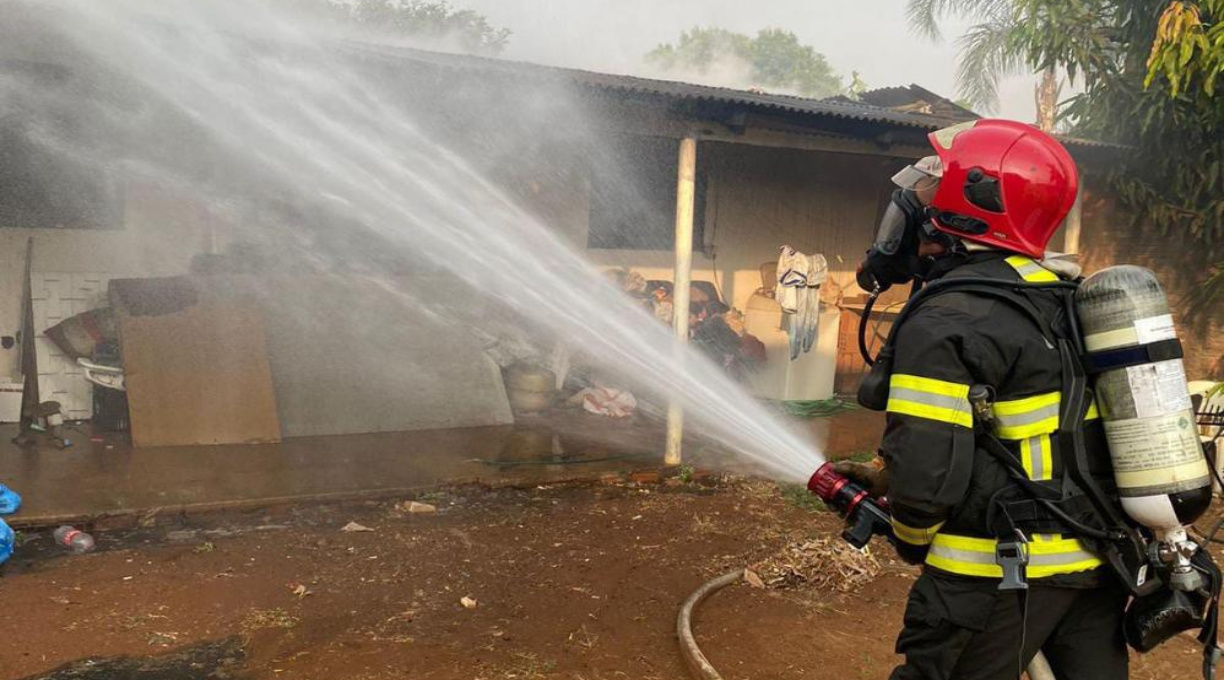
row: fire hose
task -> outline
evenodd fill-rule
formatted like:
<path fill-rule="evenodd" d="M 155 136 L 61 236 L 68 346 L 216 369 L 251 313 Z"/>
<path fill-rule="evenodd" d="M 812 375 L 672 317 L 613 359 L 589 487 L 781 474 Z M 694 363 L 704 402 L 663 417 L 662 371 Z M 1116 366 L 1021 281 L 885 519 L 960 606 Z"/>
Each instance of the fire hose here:
<path fill-rule="evenodd" d="M 693 634 L 692 625 L 696 608 L 712 595 L 723 588 L 740 581 L 744 578 L 745 569 L 737 569 L 707 581 L 685 599 L 677 615 L 677 635 L 682 657 L 691 677 L 695 680 L 724 680 L 699 647 Z M 1039 650 L 1026 670 L 1029 680 L 1057 680 L 1043 654 Z"/>
<path fill-rule="evenodd" d="M 741 580 L 745 573 L 742 568 L 727 573 L 706 582 L 686 598 L 680 609 L 677 619 L 677 634 L 683 659 L 692 677 L 696 680 L 723 680 L 720 675 L 697 645 L 692 629 L 693 612 L 704 600 L 717 591 Z"/>

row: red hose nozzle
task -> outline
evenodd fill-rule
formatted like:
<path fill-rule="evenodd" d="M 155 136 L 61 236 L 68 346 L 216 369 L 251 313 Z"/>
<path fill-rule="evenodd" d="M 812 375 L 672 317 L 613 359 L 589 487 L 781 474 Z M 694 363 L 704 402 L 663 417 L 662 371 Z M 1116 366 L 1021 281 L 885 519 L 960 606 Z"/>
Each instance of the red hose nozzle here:
<path fill-rule="evenodd" d="M 847 520 L 847 527 L 841 536 L 855 548 L 863 548 L 875 534 L 891 535 L 891 523 L 886 502 L 882 498 L 878 501 L 873 500 L 866 489 L 834 470 L 832 463 L 826 463 L 819 467 L 809 480 L 807 488 Z"/>
<path fill-rule="evenodd" d="M 808 490 L 816 495 L 824 502 L 828 504 L 833 504 L 838 494 L 850 481 L 845 477 L 835 471 L 831 463 L 826 462 L 816 470 L 809 480 L 807 486 Z"/>

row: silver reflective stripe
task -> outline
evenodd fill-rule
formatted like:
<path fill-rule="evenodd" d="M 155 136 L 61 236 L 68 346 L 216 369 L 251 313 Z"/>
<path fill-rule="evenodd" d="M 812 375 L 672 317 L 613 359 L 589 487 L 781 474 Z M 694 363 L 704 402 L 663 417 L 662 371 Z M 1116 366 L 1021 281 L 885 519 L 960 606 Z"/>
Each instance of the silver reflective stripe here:
<path fill-rule="evenodd" d="M 1041 407 L 1035 410 L 1019 414 L 1002 415 L 997 413 L 995 414 L 999 424 L 1004 427 L 1015 427 L 1027 425 L 1039 422 L 1059 415 L 1060 409 L 1060 403 L 1054 403 L 1049 405 Z"/>
<path fill-rule="evenodd" d="M 996 565 L 996 555 L 992 552 L 983 552 L 959 549 L 949 547 L 936 541 L 930 548 L 930 553 L 951 560 L 968 563 L 986 565 Z M 1073 564 L 1089 560 L 1096 559 L 1096 555 L 1082 550 L 1077 550 L 1066 552 L 1037 554 L 1029 550 L 1029 566 L 1038 567 L 1049 567 Z"/>
<path fill-rule="evenodd" d="M 1023 277 L 1027 277 L 1047 270 L 1043 267 L 1035 262 L 1030 262 L 1014 268 Z"/>
<path fill-rule="evenodd" d="M 1084 561 L 1096 559 L 1097 555 L 1081 550 L 1078 550 L 1070 552 L 1049 554 L 1030 554 L 1029 566 L 1057 566 L 1073 564 Z"/>
<path fill-rule="evenodd" d="M 995 554 L 992 552 L 989 553 L 957 549 L 940 544 L 937 540 L 930 549 L 930 553 L 943 558 L 956 561 L 976 564 L 989 565 L 996 565 Z"/>
<path fill-rule="evenodd" d="M 1042 441 L 1043 435 L 1041 435 L 1025 439 L 1024 446 L 1026 449 L 1026 456 L 1029 463 L 1028 468 L 1030 479 L 1035 480 L 1046 480 L 1050 478 L 1050 471 L 1045 470 L 1043 464 L 1043 452 Z"/>
<path fill-rule="evenodd" d="M 967 398 L 959 398 L 906 388 L 892 387 L 889 392 L 889 398 L 917 403 L 956 411 L 969 412 L 971 407 Z"/>

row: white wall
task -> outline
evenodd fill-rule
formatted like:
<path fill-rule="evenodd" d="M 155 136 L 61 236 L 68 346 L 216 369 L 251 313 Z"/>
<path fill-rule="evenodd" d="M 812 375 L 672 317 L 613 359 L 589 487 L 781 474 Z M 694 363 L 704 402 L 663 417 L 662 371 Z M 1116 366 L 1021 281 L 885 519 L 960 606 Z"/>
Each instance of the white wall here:
<path fill-rule="evenodd" d="M 110 230 L 46 229 L 24 229 L 17 225 L 1 225 L 0 230 L 0 335 L 15 335 L 20 330 L 25 252 L 28 239 L 33 238 L 32 271 L 50 273 L 101 273 L 109 278 L 168 276 L 186 273 L 192 257 L 211 248 L 217 221 L 198 203 L 151 185 L 130 185 L 125 192 L 122 229 Z M 0 349 L 0 376 L 15 377 L 19 346 L 6 350 Z"/>
<path fill-rule="evenodd" d="M 693 253 L 693 280 L 715 282 L 730 305 L 748 313 L 751 332 L 766 344 L 767 366 L 753 376 L 751 388 L 757 396 L 775 399 L 822 399 L 832 396 L 837 365 L 840 313 L 838 306 L 844 297 L 859 297 L 865 294 L 854 282 L 854 271 L 873 237 L 879 216 L 892 188 L 888 178 L 906 161 L 884 157 L 703 142 L 699 146 L 699 171 L 708 175 L 703 234 L 707 252 Z M 782 315 L 767 301 L 748 302 L 763 284 L 759 266 L 777 259 L 779 247 L 786 244 L 806 253 L 822 253 L 829 263 L 830 276 L 822 291 L 824 309 L 817 348 L 797 361 L 790 361 L 787 334 L 777 325 Z M 673 280 L 673 253 L 669 250 L 611 250 L 586 248 L 590 206 L 589 176 L 578 164 L 571 173 L 552 176 L 552 183 L 531 182 L 528 194 L 542 218 L 562 232 L 599 268 L 629 268 L 650 279 Z"/>
<path fill-rule="evenodd" d="M 822 293 L 831 311 L 842 296 L 862 294 L 853 283 L 853 270 L 869 242 L 888 191 L 887 179 L 898 161 L 880 157 L 756 147 L 704 142 L 698 147 L 701 166 L 708 175 L 704 241 L 716 249 L 716 260 L 701 252 L 694 256 L 694 279 L 717 282 L 730 304 L 742 310 L 761 284 L 759 264 L 776 259 L 778 246 L 788 243 L 803 252 L 823 252 L 830 265 L 830 280 Z M 111 231 L 0 228 L 0 335 L 15 335 L 20 325 L 23 262 L 26 238 L 34 238 L 34 271 L 100 273 L 108 278 L 170 276 L 186 273 L 193 255 L 218 251 L 232 232 L 228 224 L 191 199 L 151 185 L 132 185 L 125 190 L 124 228 Z M 589 215 L 589 176 L 584 159 L 556 160 L 536 177 L 528 177 L 513 188 L 546 224 L 552 225 L 601 268 L 630 267 L 649 278 L 672 279 L 671 251 L 586 250 Z M 0 350 L 0 376 L 14 374 L 19 349 Z"/>
<path fill-rule="evenodd" d="M 704 231 L 706 244 L 715 246 L 714 259 L 705 253 L 693 253 L 693 279 L 717 282 L 731 305 L 744 310 L 750 297 L 761 285 L 760 264 L 776 260 L 779 246 L 787 244 L 807 253 L 824 253 L 830 265 L 830 281 L 825 290 L 825 302 L 835 305 L 842 295 L 855 296 L 863 294 L 853 283 L 854 270 L 873 237 L 879 214 L 891 189 L 888 179 L 901 161 L 881 157 L 757 147 L 706 142 L 699 145 L 699 162 L 709 177 Z M 574 171 L 543 187 L 534 184 L 531 194 L 541 216 L 565 234 L 580 248 L 585 248 L 589 218 L 588 179 L 585 173 Z M 649 278 L 671 280 L 674 254 L 670 251 L 586 249 L 589 259 L 600 268 L 629 267 Z"/>

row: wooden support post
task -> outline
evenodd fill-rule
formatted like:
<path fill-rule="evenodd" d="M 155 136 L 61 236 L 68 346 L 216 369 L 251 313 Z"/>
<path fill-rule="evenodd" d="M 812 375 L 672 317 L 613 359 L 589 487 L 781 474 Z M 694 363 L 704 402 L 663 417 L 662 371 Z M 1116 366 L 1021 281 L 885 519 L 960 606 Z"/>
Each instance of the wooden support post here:
<path fill-rule="evenodd" d="M 674 251 L 675 255 L 673 298 L 673 323 L 677 345 L 675 360 L 682 367 L 684 359 L 684 346 L 688 341 L 693 236 L 694 230 L 697 141 L 692 135 L 681 139 L 679 149 Z M 682 459 L 683 422 L 684 417 L 681 396 L 672 394 L 669 402 L 665 465 L 678 466 Z"/>
<path fill-rule="evenodd" d="M 1082 225 L 1082 206 L 1083 190 L 1082 185 L 1072 207 L 1065 219 L 1065 228 L 1063 250 L 1068 254 L 1079 254 Z"/>

